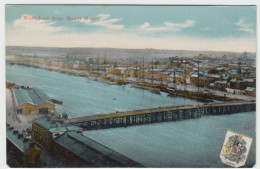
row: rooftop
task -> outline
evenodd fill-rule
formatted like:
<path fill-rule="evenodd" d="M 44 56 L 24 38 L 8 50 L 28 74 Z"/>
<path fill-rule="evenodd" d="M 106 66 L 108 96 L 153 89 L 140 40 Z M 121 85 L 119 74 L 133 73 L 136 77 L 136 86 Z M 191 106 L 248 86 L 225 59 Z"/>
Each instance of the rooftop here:
<path fill-rule="evenodd" d="M 213 78 L 220 78 L 220 75 L 214 74 L 209 74 L 206 76 Z"/>
<path fill-rule="evenodd" d="M 58 133 L 64 131 L 82 131 L 83 129 L 72 124 L 66 123 L 65 123 L 61 120 L 53 120 L 49 117 L 48 116 L 44 116 L 40 118 L 34 120 L 34 122 L 38 123 L 38 124 L 47 129 L 52 133 Z"/>
<path fill-rule="evenodd" d="M 216 83 L 226 84 L 228 82 L 226 81 L 216 81 Z"/>
<path fill-rule="evenodd" d="M 43 127 L 47 129 L 56 128 L 58 127 L 58 123 L 57 125 L 55 121 L 51 121 L 51 119 L 47 116 L 45 116 L 34 120 L 34 122 L 38 123 L 39 124 Z"/>
<path fill-rule="evenodd" d="M 249 82 L 253 82 L 256 81 L 252 78 L 245 78 L 244 81 Z"/>
<path fill-rule="evenodd" d="M 16 89 L 15 88 L 14 92 L 17 102 L 18 105 L 21 105 L 25 103 L 29 103 L 34 104 L 30 96 L 28 91 L 24 89 L 20 88 Z"/>
<path fill-rule="evenodd" d="M 100 144 L 96 142 L 81 134 L 74 132 L 68 132 L 60 136 L 55 139 L 55 142 L 61 145 L 81 158 L 86 161 L 90 163 L 95 167 L 143 167 L 143 166 L 124 156 Z"/>
<path fill-rule="evenodd" d="M 30 144 L 30 141 L 28 141 L 21 136 L 18 132 L 18 130 L 14 130 L 13 127 L 7 126 L 6 129 L 6 138 L 13 144 L 22 152 L 26 152 L 29 148 Z"/>
<path fill-rule="evenodd" d="M 255 91 L 255 88 L 251 87 L 248 87 L 244 90 L 251 91 Z"/>
<path fill-rule="evenodd" d="M 45 102 L 51 102 L 49 98 L 44 92 L 37 88 L 26 89 L 18 88 L 19 89 L 15 89 L 14 92 L 17 102 L 18 105 L 21 105 L 25 103 L 30 103 L 34 105 L 39 105 Z"/>

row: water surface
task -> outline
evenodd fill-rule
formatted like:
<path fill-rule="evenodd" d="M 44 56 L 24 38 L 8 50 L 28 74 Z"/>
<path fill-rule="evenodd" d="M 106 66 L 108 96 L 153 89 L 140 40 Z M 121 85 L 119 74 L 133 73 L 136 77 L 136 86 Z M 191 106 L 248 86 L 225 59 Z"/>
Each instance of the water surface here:
<path fill-rule="evenodd" d="M 58 72 L 16 65 L 6 65 L 6 80 L 17 84 L 26 85 L 33 87 L 38 87 L 52 98 L 62 101 L 64 105 L 57 105 L 57 109 L 60 114 L 65 112 L 72 117 L 98 114 L 103 113 L 109 113 L 119 111 L 134 110 L 168 106 L 190 104 L 198 104 L 198 101 L 180 97 L 171 97 L 166 93 L 163 92 L 159 95 L 147 90 L 131 87 L 130 85 L 124 86 L 112 85 L 91 79 L 83 77 L 64 74 Z"/>
<path fill-rule="evenodd" d="M 253 142 L 246 165 L 246 167 L 252 167 L 255 163 L 255 143 L 256 113 L 253 112 L 228 115 L 216 116 L 206 116 L 196 119 L 174 122 L 168 122 L 122 128 L 118 128 L 92 131 L 85 131 L 84 134 L 94 140 L 148 167 L 228 167 L 220 161 L 219 156 L 226 132 L 229 129 L 249 136 L 253 138 Z M 63 101 L 64 105 L 57 105 L 57 110 L 61 113 L 66 112 L 68 115 L 73 117 L 128 110 L 132 110 L 156 107 L 190 104 L 198 104 L 198 101 L 180 97 L 170 97 L 165 93 L 158 95 L 146 90 L 125 86 L 111 85 L 86 78 L 64 74 L 57 72 L 15 65 L 6 65 L 6 80 L 15 83 L 40 88 L 52 98 Z"/>
<path fill-rule="evenodd" d="M 90 131 L 85 131 L 84 134 L 88 137 L 144 165 L 148 167 L 184 167 L 188 168 L 193 167 L 214 167 L 218 168 L 229 167 L 221 162 L 219 157 L 226 133 L 228 129 L 244 134 L 253 138 L 252 144 L 246 164 L 246 167 L 250 168 L 255 165 L 256 151 L 256 145 L 255 138 L 256 134 L 255 130 L 256 126 L 256 112 L 249 112 L 247 113 L 242 113 L 229 115 L 215 116 L 207 116 L 197 119 L 187 120 L 175 122 L 168 122 L 137 126 L 133 126 L 125 128 L 118 128 Z"/>

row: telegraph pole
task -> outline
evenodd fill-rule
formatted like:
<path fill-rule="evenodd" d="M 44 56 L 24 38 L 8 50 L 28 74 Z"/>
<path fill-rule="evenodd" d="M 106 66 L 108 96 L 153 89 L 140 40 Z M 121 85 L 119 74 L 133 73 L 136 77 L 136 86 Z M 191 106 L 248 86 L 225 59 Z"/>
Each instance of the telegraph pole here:
<path fill-rule="evenodd" d="M 175 77 L 176 73 L 176 68 L 174 68 L 174 84 L 176 87 L 176 75 Z"/>
<path fill-rule="evenodd" d="M 97 62 L 98 66 L 98 74 L 99 72 L 99 50 L 98 53 L 98 57 L 97 61 L 98 63 Z"/>
<path fill-rule="evenodd" d="M 94 58 L 91 58 L 91 62 L 92 66 L 91 71 L 93 74 L 94 66 Z"/>
<path fill-rule="evenodd" d="M 137 64 L 138 62 L 136 60 L 135 65 L 135 74 L 134 72 L 135 76 L 136 80 L 137 80 L 137 76 L 139 80 L 139 78 L 138 75 L 139 76 L 137 72 Z"/>
<path fill-rule="evenodd" d="M 153 83 L 153 58 L 152 60 L 152 85 Z"/>
<path fill-rule="evenodd" d="M 200 83 L 199 74 L 199 55 L 198 58 L 198 93 L 199 91 L 199 81 Z"/>
<path fill-rule="evenodd" d="M 144 80 L 144 55 L 143 57 L 143 82 Z"/>
<path fill-rule="evenodd" d="M 185 58 L 184 71 L 184 91 L 186 91 L 186 58 Z"/>

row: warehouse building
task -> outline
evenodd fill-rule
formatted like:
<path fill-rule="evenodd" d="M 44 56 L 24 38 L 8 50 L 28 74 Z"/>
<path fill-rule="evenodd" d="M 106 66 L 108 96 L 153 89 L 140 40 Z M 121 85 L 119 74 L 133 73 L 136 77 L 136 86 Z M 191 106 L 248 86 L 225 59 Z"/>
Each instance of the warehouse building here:
<path fill-rule="evenodd" d="M 54 105 L 46 94 L 40 90 L 36 88 L 27 89 L 19 88 L 14 90 L 15 99 L 17 111 L 18 114 L 48 114 L 48 112 L 53 111 L 55 111 L 55 105 Z"/>
<path fill-rule="evenodd" d="M 80 133 L 71 131 L 66 133 L 54 139 L 53 144 L 53 148 L 52 150 L 53 154 L 69 162 L 70 162 L 70 167 L 96 167 L 94 168 L 101 167 L 132 167 L 139 168 L 144 166 L 122 155 L 87 137 Z"/>
<path fill-rule="evenodd" d="M 36 119 L 33 122 L 32 128 L 33 132 L 33 138 L 35 142 L 43 148 L 47 150 L 47 151 L 51 151 L 53 139 L 66 132 L 69 131 L 83 132 L 83 129 L 79 127 L 75 126 L 71 124 L 65 123 L 61 120 L 51 120 L 51 118 L 47 116 L 43 116 L 43 117 Z"/>
<path fill-rule="evenodd" d="M 44 116 L 33 121 L 33 139 L 38 145 L 54 155 L 60 159 L 65 161 L 68 163 L 68 167 L 144 167 L 144 166 L 100 144 L 89 138 L 83 135 L 83 129 L 74 125 L 70 123 L 66 123 L 61 120 L 55 120 L 48 117 Z"/>

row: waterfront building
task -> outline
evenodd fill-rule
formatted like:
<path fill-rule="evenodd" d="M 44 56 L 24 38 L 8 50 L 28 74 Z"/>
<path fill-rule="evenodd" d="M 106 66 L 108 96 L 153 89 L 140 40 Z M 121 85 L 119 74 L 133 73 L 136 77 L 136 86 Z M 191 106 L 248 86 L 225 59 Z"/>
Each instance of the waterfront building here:
<path fill-rule="evenodd" d="M 225 88 L 225 91 L 229 93 L 237 94 L 241 94 L 244 92 L 242 90 L 229 88 L 227 88 L 229 87 Z"/>
<path fill-rule="evenodd" d="M 247 87 L 245 90 L 245 94 L 251 96 L 256 96 L 256 89 L 253 87 Z"/>
<path fill-rule="evenodd" d="M 215 85 L 215 88 L 220 90 L 225 91 L 225 89 L 227 86 L 227 81 L 216 81 L 214 87 Z"/>
<path fill-rule="evenodd" d="M 199 79 L 197 74 L 191 74 L 190 77 L 190 83 L 196 86 L 202 86 L 207 87 L 210 83 L 210 79 L 209 79 L 205 77 L 200 76 Z"/>
<path fill-rule="evenodd" d="M 220 79 L 222 77 L 218 74 L 207 74 L 206 78 L 207 77 L 211 82 L 213 82 Z"/>
<path fill-rule="evenodd" d="M 73 67 L 73 63 L 69 62 L 65 62 L 64 67 L 65 68 L 72 69 Z"/>
<path fill-rule="evenodd" d="M 19 88 L 14 90 L 15 100 L 17 111 L 17 113 L 22 114 L 48 114 L 49 111 L 55 111 L 56 107 L 55 106 L 51 101 L 47 95 L 39 89 L 35 88 L 27 89 Z"/>
<path fill-rule="evenodd" d="M 53 146 L 52 153 L 56 156 L 68 162 L 70 166 L 68 167 L 145 167 L 140 164 L 114 151 L 104 146 L 85 136 L 81 133 L 78 133 L 74 131 L 69 131 L 59 136 L 53 140 Z"/>
<path fill-rule="evenodd" d="M 255 89 L 256 85 L 256 79 L 252 78 L 246 78 L 243 80 L 247 82 L 247 87 L 254 87 Z"/>
<path fill-rule="evenodd" d="M 245 90 L 247 87 L 247 82 L 243 80 L 237 79 L 232 79 L 230 82 L 230 88 L 234 89 Z"/>
<path fill-rule="evenodd" d="M 183 75 L 179 72 L 176 72 L 174 76 L 174 73 L 169 73 L 168 75 L 168 79 L 166 79 L 170 82 L 181 83 L 185 83 L 185 79 Z"/>
<path fill-rule="evenodd" d="M 74 125 L 69 123 L 65 123 L 61 120 L 53 120 L 47 116 L 33 120 L 33 139 L 35 143 L 54 155 L 59 158 L 69 163 L 69 167 L 144 167 L 136 162 L 108 148 L 90 139 L 82 134 L 83 129 Z"/>
<path fill-rule="evenodd" d="M 34 141 L 38 144 L 44 148 L 48 151 L 51 151 L 53 139 L 60 135 L 61 135 L 66 132 L 69 131 L 83 132 L 83 129 L 79 127 L 69 124 L 65 123 L 64 124 L 62 120 L 54 121 L 56 120 L 51 120 L 50 117 L 46 116 L 39 118 L 34 120 L 32 125 L 33 137 Z"/>
<path fill-rule="evenodd" d="M 14 90 L 15 100 L 17 111 L 18 114 L 47 114 L 51 111 L 55 111 L 56 107 L 55 106 L 51 101 L 47 95 L 39 89 L 35 88 L 27 89 L 19 88 Z"/>

